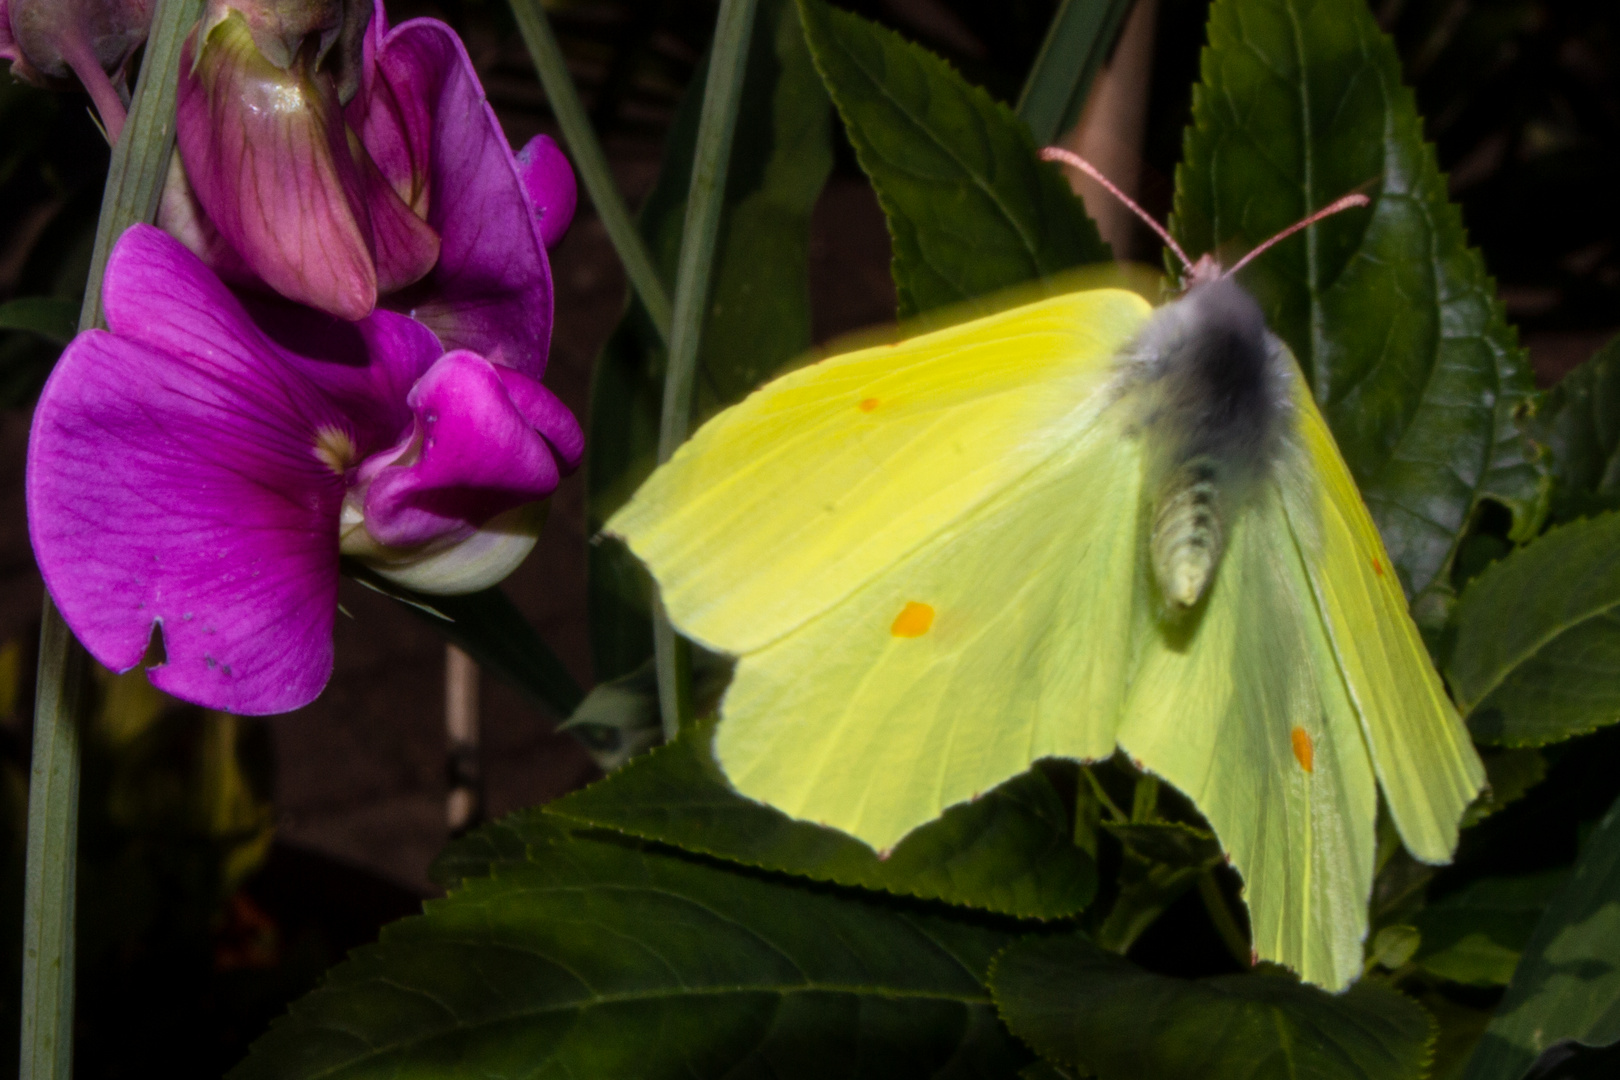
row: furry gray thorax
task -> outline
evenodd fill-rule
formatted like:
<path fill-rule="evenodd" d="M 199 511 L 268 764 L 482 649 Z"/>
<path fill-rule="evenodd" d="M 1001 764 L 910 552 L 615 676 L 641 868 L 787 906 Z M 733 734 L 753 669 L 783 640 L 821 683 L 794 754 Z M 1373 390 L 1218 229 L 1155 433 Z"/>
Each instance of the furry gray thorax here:
<path fill-rule="evenodd" d="M 1285 347 L 1268 331 L 1260 306 L 1237 282 L 1226 276 L 1196 283 L 1184 296 L 1158 309 L 1126 352 L 1126 395 L 1139 403 L 1141 431 L 1150 450 L 1144 489 L 1153 498 L 1150 546 L 1153 569 L 1168 615 L 1174 617 L 1198 604 L 1213 579 L 1237 514 L 1274 459 L 1276 444 L 1285 434 L 1291 372 Z"/>

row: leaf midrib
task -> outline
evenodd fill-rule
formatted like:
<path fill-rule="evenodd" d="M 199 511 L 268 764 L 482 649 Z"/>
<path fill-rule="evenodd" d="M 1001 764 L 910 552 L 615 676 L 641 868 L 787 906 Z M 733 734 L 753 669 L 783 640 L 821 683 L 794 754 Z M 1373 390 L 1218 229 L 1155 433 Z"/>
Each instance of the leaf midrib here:
<path fill-rule="evenodd" d="M 304 1080 L 316 1080 L 337 1075 L 364 1062 L 426 1045 L 436 1040 L 497 1024 L 567 1012 L 583 1012 L 589 1009 L 620 1004 L 685 999 L 717 998 L 737 994 L 774 994 L 784 998 L 798 994 L 844 994 L 893 1000 L 953 1002 L 968 1006 L 994 1007 L 988 991 L 981 997 L 934 992 L 880 990 L 870 987 L 829 983 L 791 986 L 737 984 L 700 989 L 667 990 L 656 992 L 594 995 L 588 1002 L 522 1009 L 497 1017 L 489 1017 L 470 1023 L 458 1021 L 452 1026 L 380 1047 L 320 1071 L 304 1074 Z M 379 975 L 367 978 L 364 983 L 379 982 L 400 990 L 427 997 L 436 1004 L 442 1004 L 418 988 L 408 987 Z M 330 1024 L 307 1021 L 310 1030 L 332 1032 L 351 1038 L 361 1038 L 355 1032 Z M 363 988 L 364 982 L 347 986 L 326 988 L 327 993 L 344 993 Z M 294 1014 L 296 1021 L 305 1019 Z"/>
<path fill-rule="evenodd" d="M 919 122 L 911 113 L 865 65 L 835 34 L 828 34 L 828 39 L 877 92 L 878 96 L 891 105 L 905 121 L 927 141 L 941 151 L 968 176 L 975 186 L 984 193 L 1013 230 L 1023 245 L 1033 270 L 1038 275 L 1042 269 L 1037 246 L 994 188 L 986 184 L 980 173 L 971 167 L 956 154 L 952 146 L 939 140 L 927 126 Z M 836 99 L 840 95 L 829 87 L 829 91 Z M 979 88 L 970 88 L 970 93 Z"/>

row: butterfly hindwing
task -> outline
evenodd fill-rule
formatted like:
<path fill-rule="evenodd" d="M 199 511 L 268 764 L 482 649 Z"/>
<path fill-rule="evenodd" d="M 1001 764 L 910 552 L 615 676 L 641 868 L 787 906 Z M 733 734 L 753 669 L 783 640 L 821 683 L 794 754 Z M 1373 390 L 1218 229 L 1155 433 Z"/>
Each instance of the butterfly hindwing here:
<path fill-rule="evenodd" d="M 1118 742 L 1145 768 L 1171 782 L 1199 807 L 1243 880 L 1254 949 L 1259 957 L 1283 963 L 1317 984 L 1339 989 L 1359 974 L 1374 855 L 1375 781 L 1359 727 L 1309 592 L 1303 559 L 1286 520 L 1276 484 L 1268 479 L 1233 524 L 1228 548 L 1202 609 L 1188 613 L 1189 625 L 1169 626 L 1148 612 L 1139 631 L 1143 645 Z"/>
<path fill-rule="evenodd" d="M 828 611 L 739 662 L 714 742 L 718 758 L 737 790 L 800 817 L 848 831 L 881 851 L 954 804 L 983 793 L 1043 757 L 1099 758 L 1113 753 L 1117 717 L 1130 665 L 1132 602 L 1140 526 L 1134 513 L 1096 513 L 1096 507 L 1137 508 L 1142 469 L 1137 442 L 1124 431 L 1125 411 L 1114 408 L 1072 435 L 1061 452 L 968 517 L 888 566 L 884 573 Z"/>
<path fill-rule="evenodd" d="M 1483 787 L 1484 770 L 1465 727 L 1448 698 L 1408 612 L 1405 598 L 1376 528 L 1319 411 L 1308 395 L 1296 394 L 1299 440 L 1309 473 L 1296 470 L 1285 500 L 1290 516 L 1318 532 L 1306 564 L 1310 581 L 1363 729 L 1380 784 L 1404 844 L 1415 857 L 1434 864 L 1449 861 L 1455 851 L 1461 814 Z"/>

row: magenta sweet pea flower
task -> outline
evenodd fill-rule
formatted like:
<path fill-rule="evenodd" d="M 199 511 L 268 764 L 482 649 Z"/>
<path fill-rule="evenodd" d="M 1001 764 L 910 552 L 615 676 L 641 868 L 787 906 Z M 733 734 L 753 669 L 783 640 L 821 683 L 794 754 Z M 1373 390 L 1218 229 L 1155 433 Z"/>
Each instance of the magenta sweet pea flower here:
<path fill-rule="evenodd" d="M 69 625 L 97 660 L 117 672 L 136 666 L 160 634 L 163 660 L 148 671 L 154 685 L 183 699 L 244 715 L 292 710 L 314 699 L 330 676 L 339 558 L 346 554 L 414 587 L 450 592 L 481 588 L 506 575 L 532 546 L 539 525 L 535 506 L 580 459 L 583 436 L 570 412 L 529 373 L 466 350 L 444 352 L 433 333 L 408 317 L 382 310 L 350 324 L 276 301 L 242 301 L 178 241 L 151 227 L 137 225 L 119 241 L 108 264 L 103 294 L 108 330 L 82 334 L 67 348 L 39 398 L 29 445 L 26 488 L 31 538 L 46 584 Z"/>
<path fill-rule="evenodd" d="M 418 19 L 389 30 L 379 3 L 364 39 L 358 93 L 340 113 L 332 80 L 308 63 L 282 68 L 259 50 L 243 16 L 232 13 L 198 31 L 195 68 L 182 80 L 176 135 L 190 190 L 172 178 L 161 222 L 227 279 L 246 286 L 267 286 L 286 297 L 347 319 L 361 318 L 377 304 L 410 314 L 434 330 L 447 347 L 468 348 L 519 369 L 539 373 L 548 349 L 553 294 L 546 248 L 565 232 L 577 198 L 573 174 L 553 143 L 542 135 L 514 157 L 456 34 L 436 20 Z M 260 100 L 279 107 L 243 108 Z"/>

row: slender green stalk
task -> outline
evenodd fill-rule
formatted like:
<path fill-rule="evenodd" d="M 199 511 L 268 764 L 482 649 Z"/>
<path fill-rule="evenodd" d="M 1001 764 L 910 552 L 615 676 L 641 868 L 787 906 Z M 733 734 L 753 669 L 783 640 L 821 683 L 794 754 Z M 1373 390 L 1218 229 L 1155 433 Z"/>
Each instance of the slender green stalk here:
<path fill-rule="evenodd" d="M 1077 122 L 1091 83 L 1104 64 L 1133 0 L 1062 0 L 1017 103 L 1017 114 L 1028 124 L 1038 145 L 1048 145 Z"/>
<path fill-rule="evenodd" d="M 1082 774 L 1089 784 L 1095 796 L 1109 813 L 1111 820 L 1117 823 L 1131 820 L 1110 797 L 1089 766 L 1081 765 Z"/>
<path fill-rule="evenodd" d="M 87 658 L 47 596 L 44 604 L 28 814 L 23 953 L 20 1076 L 24 1080 L 68 1080 L 71 1074 L 74 988 L 74 929 L 78 795 L 80 771 L 79 714 L 87 673 Z"/>
<path fill-rule="evenodd" d="M 1237 962 L 1246 967 L 1252 964 L 1252 947 L 1246 935 L 1234 916 L 1222 892 L 1213 870 L 1204 870 L 1197 879 L 1197 889 L 1213 924 L 1227 949 Z"/>
<path fill-rule="evenodd" d="M 660 463 L 667 461 L 688 436 L 698 354 L 724 200 L 726 180 L 757 0 L 721 0 L 694 152 L 693 168 L 683 227 L 662 405 L 657 458 Z M 690 715 L 689 664 L 688 652 L 670 625 L 661 603 L 654 610 L 655 664 L 665 736 L 669 739 Z"/>
<path fill-rule="evenodd" d="M 511 0 L 511 9 L 573 158 L 574 164 L 635 290 L 659 335 L 667 345 L 670 338 L 671 302 L 649 253 L 616 186 L 604 154 L 566 66 L 566 62 L 540 0 Z"/>
<path fill-rule="evenodd" d="M 203 0 L 159 0 L 128 118 L 111 156 L 79 325 L 82 330 L 99 324 L 102 277 L 113 243 L 132 224 L 155 220 L 174 142 L 175 108 L 180 56 L 185 38 L 201 14 Z"/>
<path fill-rule="evenodd" d="M 721 0 L 709 71 L 695 145 L 692 175 L 684 220 L 658 446 L 658 461 L 667 461 L 687 436 L 701 332 L 707 307 L 714 255 L 724 203 L 725 185 L 756 5 L 755 0 Z"/>
<path fill-rule="evenodd" d="M 74 993 L 74 932 L 81 707 L 90 663 L 48 596 L 44 597 L 30 786 L 25 878 L 23 968 L 19 1074 L 22 1080 L 67 1080 L 71 1076 Z M 112 243 L 131 223 L 154 218 L 173 143 L 175 90 L 182 42 L 201 11 L 201 0 L 160 0 L 128 119 L 113 150 L 79 326 L 86 329 L 100 322 L 101 278 Z"/>
<path fill-rule="evenodd" d="M 1150 774 L 1143 774 L 1137 778 L 1133 793 L 1133 804 L 1130 821 L 1138 823 L 1155 821 L 1159 786 L 1158 778 Z"/>

